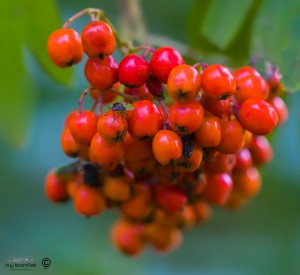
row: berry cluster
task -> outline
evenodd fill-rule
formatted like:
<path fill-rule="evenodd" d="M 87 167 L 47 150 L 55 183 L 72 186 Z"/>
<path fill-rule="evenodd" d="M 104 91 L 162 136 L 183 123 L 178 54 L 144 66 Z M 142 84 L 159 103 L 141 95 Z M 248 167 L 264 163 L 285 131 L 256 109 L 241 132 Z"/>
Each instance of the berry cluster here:
<path fill-rule="evenodd" d="M 84 70 L 85 76 L 90 85 L 79 100 L 79 109 L 70 112 L 65 120 L 61 138 L 61 146 L 66 155 L 77 160 L 69 165 L 50 171 L 46 177 L 45 190 L 49 201 L 64 202 L 72 198 L 76 212 L 87 217 L 98 215 L 106 209 L 117 208 L 121 217 L 111 228 L 111 239 L 119 250 L 129 255 L 138 255 L 147 243 L 160 251 L 169 251 L 177 247 L 182 241 L 182 230 L 203 223 L 211 216 L 212 206 L 220 206 L 231 209 L 237 208 L 256 195 L 262 185 L 258 167 L 270 161 L 273 155 L 272 148 L 265 136 L 288 118 L 288 110 L 280 96 L 283 90 L 278 70 L 274 69 L 265 80 L 253 67 L 245 66 L 234 71 L 220 64 L 209 65 L 198 63 L 194 65 L 185 64 L 183 57 L 176 49 L 166 46 L 156 49 L 146 46 L 131 48 L 125 43 L 121 43 L 112 25 L 100 11 L 96 13 L 102 20 L 95 19 L 95 10 L 89 11 L 93 21 L 85 27 L 80 35 L 68 26 L 70 19 L 63 28 L 55 31 L 49 37 L 47 48 L 49 56 L 55 65 L 64 68 L 80 62 L 84 53 L 88 56 Z M 84 96 L 89 93 L 94 100 L 91 110 L 83 110 L 82 105 Z M 118 64 L 112 55 L 117 45 L 127 52 Z M 107 110 L 103 111 L 103 104 L 109 104 Z"/>

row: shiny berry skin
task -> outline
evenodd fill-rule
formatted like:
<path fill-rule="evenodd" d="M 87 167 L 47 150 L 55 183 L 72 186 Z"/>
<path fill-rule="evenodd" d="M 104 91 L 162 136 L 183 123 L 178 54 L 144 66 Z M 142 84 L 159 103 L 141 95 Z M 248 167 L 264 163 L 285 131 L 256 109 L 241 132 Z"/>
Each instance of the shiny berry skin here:
<path fill-rule="evenodd" d="M 184 62 L 183 58 L 179 52 L 173 48 L 171 47 L 161 47 L 155 51 L 152 56 L 150 60 L 150 63 L 151 71 L 156 78 L 163 83 L 167 83 L 169 75 L 172 69 L 178 65 L 184 64 Z"/>
<path fill-rule="evenodd" d="M 90 144 L 91 141 L 93 137 L 97 131 L 97 124 L 98 118 L 93 112 L 89 111 L 81 111 L 83 112 L 78 112 L 73 115 L 69 123 L 70 132 L 74 138 L 75 141 L 81 144 Z"/>
<path fill-rule="evenodd" d="M 208 66 L 203 72 L 202 75 L 202 88 L 205 95 L 215 99 L 225 99 L 231 96 L 235 93 L 236 87 L 236 82 L 234 78 L 229 69 L 221 65 L 216 64 Z"/>
<path fill-rule="evenodd" d="M 194 132 L 199 129 L 202 123 L 204 115 L 204 107 L 195 99 L 183 102 L 176 101 L 170 106 L 169 111 L 168 121 L 170 128 L 180 134 L 185 135 L 190 134 Z"/>
<path fill-rule="evenodd" d="M 254 167 L 249 167 L 248 169 L 239 171 L 235 171 L 232 175 L 232 176 L 234 187 L 233 187 L 235 192 L 239 192 L 240 193 L 247 198 L 255 196 L 259 191 L 261 187 L 261 178 L 258 170 Z"/>
<path fill-rule="evenodd" d="M 116 247 L 118 249 L 123 253 L 129 256 L 136 256 L 140 254 L 143 250 L 145 243 L 144 245 L 143 236 L 143 225 L 141 224 L 137 224 L 131 223 L 125 220 L 120 220 L 114 224 L 113 225 L 110 231 L 111 240 Z"/>
<path fill-rule="evenodd" d="M 152 137 L 162 128 L 163 124 L 163 119 L 161 114 L 156 105 L 154 105 L 151 101 L 147 100 L 142 100 L 137 102 L 133 103 L 134 109 L 128 112 L 128 130 L 131 136 L 138 139 L 143 140 Z"/>
<path fill-rule="evenodd" d="M 146 100 L 153 101 L 153 96 L 150 92 L 146 85 L 142 85 L 142 86 L 136 88 L 132 88 L 126 87 L 124 89 L 124 94 L 130 95 L 133 96 L 139 100 Z"/>
<path fill-rule="evenodd" d="M 97 133 L 96 133 L 93 138 L 90 147 L 89 155 L 92 162 L 94 162 L 101 167 L 108 171 L 111 171 L 115 169 L 119 163 L 124 157 L 124 151 L 123 142 L 110 142 L 106 140 Z"/>
<path fill-rule="evenodd" d="M 233 120 L 220 121 L 221 129 L 221 140 L 219 144 L 216 148 L 219 152 L 227 154 L 234 154 L 241 150 L 244 144 L 245 140 L 245 131 L 241 124 L 235 119 L 231 119 Z"/>
<path fill-rule="evenodd" d="M 99 189 L 97 189 L 88 185 L 83 184 L 80 187 L 77 191 L 74 197 L 74 205 L 75 209 L 79 214 L 87 216 L 91 216 L 100 214 L 105 208 L 105 200 L 102 194 Z"/>
<path fill-rule="evenodd" d="M 89 149 L 88 145 L 80 144 L 77 142 L 75 140 L 71 132 L 69 127 L 66 127 L 63 131 L 61 135 L 61 146 L 64 153 L 71 158 L 80 157 L 84 159 L 88 159 L 88 149 Z"/>
<path fill-rule="evenodd" d="M 273 150 L 271 145 L 265 136 L 253 136 L 250 142 L 249 147 L 250 152 L 253 160 L 254 165 L 261 165 L 265 164 L 269 162 L 273 159 Z"/>
<path fill-rule="evenodd" d="M 278 126 L 281 125 L 287 121 L 289 114 L 288 109 L 283 99 L 278 96 L 274 96 L 269 102 L 275 109 L 278 115 L 278 122 L 277 124 Z"/>
<path fill-rule="evenodd" d="M 189 158 L 186 158 L 183 156 L 176 161 L 176 171 L 187 172 L 192 172 L 198 169 L 202 160 L 203 154 L 202 148 L 198 147 L 199 146 L 194 146 L 194 148 Z"/>
<path fill-rule="evenodd" d="M 69 197 L 67 191 L 67 181 L 61 176 L 56 175 L 54 170 L 52 170 L 48 172 L 48 173 L 45 180 L 45 194 L 48 199 L 53 202 L 57 203 L 66 201 Z"/>
<path fill-rule="evenodd" d="M 157 205 L 167 212 L 168 213 L 173 213 L 181 209 L 182 206 L 186 204 L 187 200 L 187 197 L 184 191 L 179 188 L 175 186 L 166 186 L 156 185 L 154 191 L 154 199 Z"/>
<path fill-rule="evenodd" d="M 242 77 L 238 76 L 236 76 L 236 89 L 235 98 L 237 99 L 238 103 L 241 103 L 246 100 L 250 98 L 257 98 L 262 99 L 264 100 L 268 98 L 270 88 L 269 87 L 268 83 L 259 75 L 250 74 Z"/>
<path fill-rule="evenodd" d="M 167 90 L 170 98 L 174 100 L 179 100 L 184 101 L 195 98 L 199 91 L 201 86 L 201 75 L 194 67 L 184 64 L 183 65 L 179 65 L 173 68 L 169 75 L 167 85 Z"/>
<path fill-rule="evenodd" d="M 102 59 L 98 58 L 89 58 L 86 63 L 84 68 L 85 76 L 90 84 L 94 87 L 101 90 L 105 90 L 113 86 L 118 80 L 118 66 L 115 60 L 112 56 L 107 56 Z"/>
<path fill-rule="evenodd" d="M 236 164 L 236 155 L 234 154 L 217 153 L 212 156 L 208 156 L 206 161 L 203 167 L 204 170 L 209 173 L 231 173 L 231 172 Z"/>
<path fill-rule="evenodd" d="M 127 133 L 128 125 L 126 117 L 126 113 L 125 115 L 122 113 L 118 111 L 109 110 L 101 115 L 98 120 L 97 126 L 98 132 L 101 136 L 109 141 L 116 142 L 122 141 Z"/>
<path fill-rule="evenodd" d="M 229 174 L 225 173 L 220 173 L 218 174 L 208 174 L 207 177 L 207 185 L 203 193 L 203 198 L 207 201 L 212 204 L 218 205 L 222 205 L 225 203 L 229 196 L 233 186 L 233 182 L 231 177 Z"/>
<path fill-rule="evenodd" d="M 159 131 L 158 131 L 153 140 L 152 145 L 152 149 L 155 157 L 158 162 L 162 165 L 166 165 L 173 162 L 181 157 L 183 148 L 181 138 L 174 132 L 170 130 L 161 130 Z"/>
<path fill-rule="evenodd" d="M 118 78 L 121 84 L 122 84 L 128 87 L 139 87 L 146 83 L 150 75 L 150 64 L 143 58 L 137 55 L 133 54 L 127 54 L 121 61 L 119 65 L 118 72 Z"/>
<path fill-rule="evenodd" d="M 203 147 L 215 147 L 219 145 L 221 138 L 221 128 L 219 119 L 216 117 L 204 117 L 201 125 L 199 129 L 195 131 L 193 135 L 194 137 L 194 141 L 198 146 Z"/>
<path fill-rule="evenodd" d="M 256 135 L 266 135 L 271 132 L 276 125 L 278 121 L 278 115 L 274 107 L 269 103 L 263 100 L 256 98 L 250 98 L 243 102 L 239 111 L 238 115 L 240 122 L 245 129 Z"/>
<path fill-rule="evenodd" d="M 109 199 L 115 201 L 124 201 L 130 198 L 130 180 L 128 177 L 124 176 L 110 177 L 112 176 L 105 176 L 103 180 L 103 188 L 102 186 L 104 196 Z"/>
<path fill-rule="evenodd" d="M 217 116 L 221 116 L 224 114 L 228 113 L 228 112 L 230 108 L 230 98 L 224 99 L 223 100 L 219 99 L 215 99 L 205 95 L 204 93 L 201 97 L 201 103 L 206 110 L 210 112 L 214 115 Z"/>
<path fill-rule="evenodd" d="M 242 148 L 236 155 L 236 163 L 234 167 L 235 172 L 236 171 L 245 170 L 251 167 L 253 163 L 252 157 L 250 151 L 246 148 Z"/>
<path fill-rule="evenodd" d="M 241 67 L 234 72 L 233 75 L 237 81 L 242 78 L 246 76 L 252 75 L 256 76 L 260 76 L 259 72 L 254 69 L 253 67 L 248 66 L 245 66 Z"/>
<path fill-rule="evenodd" d="M 146 85 L 150 93 L 155 97 L 159 99 L 163 99 L 164 97 L 164 87 L 162 83 L 155 77 L 152 75 L 151 74 L 147 81 Z"/>
<path fill-rule="evenodd" d="M 90 24 L 86 25 L 81 34 L 82 42 L 82 46 L 85 53 L 90 57 L 98 57 L 102 58 L 105 56 L 111 55 L 115 51 L 116 43 L 115 38 L 112 30 L 108 24 L 102 21 L 97 20 L 89 23 Z"/>
<path fill-rule="evenodd" d="M 47 51 L 50 58 L 55 65 L 61 68 L 66 68 L 78 63 L 82 60 L 83 56 L 82 42 L 79 34 L 75 30 L 67 28 L 62 28 L 64 29 L 59 29 L 53 32 L 49 37 L 47 43 Z"/>

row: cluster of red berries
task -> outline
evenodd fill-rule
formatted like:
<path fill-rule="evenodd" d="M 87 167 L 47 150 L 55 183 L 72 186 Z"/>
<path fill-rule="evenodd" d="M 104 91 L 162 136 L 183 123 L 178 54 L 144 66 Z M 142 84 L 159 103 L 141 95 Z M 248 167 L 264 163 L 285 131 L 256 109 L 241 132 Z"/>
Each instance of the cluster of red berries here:
<path fill-rule="evenodd" d="M 69 113 L 65 121 L 61 138 L 61 146 L 66 155 L 77 159 L 73 164 L 48 172 L 45 188 L 48 199 L 54 202 L 64 202 L 72 198 L 76 212 L 85 216 L 98 215 L 106 209 L 116 208 L 122 216 L 111 228 L 112 241 L 118 249 L 129 255 L 138 255 L 147 243 L 160 251 L 169 251 L 177 247 L 182 239 L 182 230 L 204 222 L 211 216 L 211 206 L 221 206 L 231 209 L 238 208 L 257 193 L 261 186 L 261 178 L 257 167 L 270 161 L 273 155 L 272 149 L 266 137 L 276 126 L 283 123 L 288 118 L 288 110 L 280 95 L 284 91 L 277 69 L 266 80 L 251 66 L 242 67 L 234 71 L 219 64 L 209 65 L 203 64 L 187 65 L 178 51 L 171 47 L 162 47 L 155 50 L 149 47 L 139 47 L 143 54 L 135 54 L 133 50 L 128 52 L 118 64 L 112 56 L 117 44 L 114 32 L 109 24 L 99 20 L 94 20 L 83 29 L 81 36 L 72 28 L 63 28 L 51 33 L 47 47 L 48 53 L 54 64 L 63 68 L 81 62 L 84 52 L 88 57 L 85 66 L 85 76 L 91 86 L 85 91 L 96 101 L 91 110 L 82 110 L 82 98 L 79 109 Z M 112 103 L 106 112 L 102 112 L 103 103 Z M 125 103 L 116 102 L 117 96 L 123 96 Z M 127 106 L 133 107 L 130 111 Z"/>

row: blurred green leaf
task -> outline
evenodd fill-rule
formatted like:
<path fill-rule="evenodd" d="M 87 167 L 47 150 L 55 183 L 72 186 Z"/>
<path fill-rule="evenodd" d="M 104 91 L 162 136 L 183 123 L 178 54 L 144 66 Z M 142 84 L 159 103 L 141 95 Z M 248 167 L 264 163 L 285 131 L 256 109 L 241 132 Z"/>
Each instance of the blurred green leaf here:
<path fill-rule="evenodd" d="M 300 7 L 300 2 L 292 0 L 280 1 L 265 0 L 259 13 L 254 27 L 252 49 L 252 55 L 262 55 L 265 59 L 269 60 L 279 66 L 280 70 L 284 77 L 282 79 L 287 88 L 294 91 L 300 88 L 300 38 L 299 33 L 300 21 L 299 17 Z"/>
<path fill-rule="evenodd" d="M 30 75 L 27 56 L 29 52 L 35 56 L 46 71 L 50 75 L 57 81 L 64 84 L 70 83 L 71 77 L 71 70 L 61 70 L 52 65 L 46 51 L 46 43 L 48 35 L 55 29 L 59 27 L 60 22 L 55 3 L 51 0 L 38 1 L 28 0 L 22 0 L 20 1 L 7 1 L 1 5 L 0 16 L 0 21 L 3 27 L 0 30 L 0 34 L 2 39 L 1 44 L 0 58 L 1 62 L 0 75 L 1 89 L 0 112 L 0 135 L 6 140 L 18 145 L 22 144 L 30 126 L 30 119 L 35 108 L 36 98 L 36 89 L 34 85 L 33 76 Z"/>
<path fill-rule="evenodd" d="M 56 29 L 61 28 L 61 21 L 59 17 L 59 12 L 55 3 L 53 0 L 45 0 L 41 1 L 31 0 L 23 0 L 22 13 L 24 33 L 24 40 L 26 45 L 38 60 L 41 65 L 50 76 L 54 78 L 56 81 L 66 85 L 70 83 L 72 70 L 69 68 L 63 70 L 56 67 L 50 60 L 47 54 L 46 47 L 47 39 L 50 34 Z"/>
<path fill-rule="evenodd" d="M 204 17 L 204 21 L 201 30 L 204 35 L 215 45 L 222 50 L 226 48 L 232 40 L 238 31 L 248 12 L 251 7 L 253 1 L 251 0 L 238 1 L 234 0 L 227 0 L 225 4 L 223 0 L 212 0 L 210 5 Z"/>

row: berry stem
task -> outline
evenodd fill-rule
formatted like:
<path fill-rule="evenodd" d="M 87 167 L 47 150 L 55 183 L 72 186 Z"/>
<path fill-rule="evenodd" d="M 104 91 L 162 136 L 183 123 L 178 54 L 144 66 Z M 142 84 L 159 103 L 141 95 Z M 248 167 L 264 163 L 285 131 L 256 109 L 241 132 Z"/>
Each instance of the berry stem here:
<path fill-rule="evenodd" d="M 100 92 L 99 96 L 96 102 L 97 110 L 97 114 L 99 117 L 102 113 L 103 101 L 103 94 L 104 93 Z"/>
<path fill-rule="evenodd" d="M 166 106 L 164 102 L 164 100 L 160 99 L 158 101 L 160 105 L 163 109 L 164 111 L 167 115 L 168 117 L 169 113 L 168 108 Z"/>
<path fill-rule="evenodd" d="M 123 98 L 131 103 L 133 103 L 137 101 L 139 101 L 137 100 L 139 99 L 134 96 L 128 95 L 121 92 L 113 88 L 110 88 L 109 90 L 114 93 L 118 95 L 119 96 L 123 97 Z"/>
<path fill-rule="evenodd" d="M 77 13 L 71 17 L 64 23 L 63 28 L 68 28 L 70 24 L 79 18 L 86 14 L 87 14 L 91 17 L 91 21 L 95 21 L 96 20 L 95 15 L 102 13 L 104 13 L 101 10 L 93 8 L 87 8 Z"/>
<path fill-rule="evenodd" d="M 78 110 L 81 115 L 82 112 L 82 108 L 84 99 L 87 94 L 90 90 L 90 86 L 89 88 L 85 89 L 82 93 L 78 102 Z"/>

